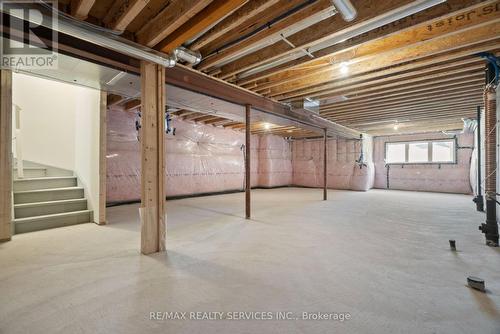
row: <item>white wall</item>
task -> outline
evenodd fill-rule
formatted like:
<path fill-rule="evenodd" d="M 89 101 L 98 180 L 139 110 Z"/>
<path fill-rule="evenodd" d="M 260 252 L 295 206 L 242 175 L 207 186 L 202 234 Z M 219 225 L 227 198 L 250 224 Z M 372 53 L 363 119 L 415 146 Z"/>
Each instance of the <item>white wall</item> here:
<path fill-rule="evenodd" d="M 94 220 L 99 218 L 99 113 L 100 91 L 88 88 L 22 74 L 13 73 L 13 103 L 21 107 L 21 122 L 23 159 L 50 166 L 74 171 L 85 191 L 88 201 L 89 209 L 94 211 Z"/>
<path fill-rule="evenodd" d="M 100 119 L 99 115 L 100 95 L 99 91 L 85 88 L 80 90 L 75 98 L 76 103 L 75 114 L 75 131 L 74 135 L 75 141 L 75 145 L 74 149 L 75 155 L 74 171 L 85 190 L 89 208 L 94 211 L 94 221 L 97 222 L 99 215 L 99 135 Z"/>
<path fill-rule="evenodd" d="M 80 87 L 70 85 L 21 74 L 13 73 L 13 103 L 21 106 L 21 123 L 23 143 L 22 147 L 24 160 L 32 161 L 65 169 L 73 170 L 75 159 L 75 142 L 74 138 L 75 124 L 75 98 L 78 94 Z"/>

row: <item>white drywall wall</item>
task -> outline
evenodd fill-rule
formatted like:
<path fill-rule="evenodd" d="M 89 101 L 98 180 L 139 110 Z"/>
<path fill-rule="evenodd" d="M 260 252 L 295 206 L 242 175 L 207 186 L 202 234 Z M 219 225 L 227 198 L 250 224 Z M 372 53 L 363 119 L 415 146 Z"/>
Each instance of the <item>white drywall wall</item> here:
<path fill-rule="evenodd" d="M 13 73 L 13 103 L 18 105 L 21 109 L 21 128 L 23 141 L 22 146 L 24 160 L 32 161 L 60 168 L 73 170 L 75 159 L 74 149 L 75 145 L 74 135 L 75 127 L 74 97 L 78 95 L 79 87 L 17 73 Z"/>
<path fill-rule="evenodd" d="M 100 120 L 99 115 L 100 93 L 95 89 L 81 88 L 75 98 L 75 131 L 74 135 L 75 141 L 75 145 L 74 149 L 75 155 L 74 171 L 85 190 L 86 195 L 88 202 L 89 209 L 94 211 L 94 221 L 97 222 L 99 215 L 99 134 Z"/>

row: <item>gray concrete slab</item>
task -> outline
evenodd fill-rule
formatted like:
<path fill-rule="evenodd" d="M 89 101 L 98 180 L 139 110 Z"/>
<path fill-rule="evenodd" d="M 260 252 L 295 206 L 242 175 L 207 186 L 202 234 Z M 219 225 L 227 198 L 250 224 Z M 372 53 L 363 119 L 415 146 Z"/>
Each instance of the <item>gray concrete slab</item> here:
<path fill-rule="evenodd" d="M 139 254 L 140 241 L 137 205 L 109 208 L 109 225 L 86 224 L 13 236 L 13 241 L 0 245 L 0 333 L 406 333 L 500 333 L 500 250 L 484 246 L 484 238 L 476 228 L 484 219 L 484 214 L 475 212 L 470 196 L 432 193 L 374 190 L 368 192 L 330 191 L 328 202 L 322 202 L 322 190 L 287 188 L 253 191 L 254 220 L 244 220 L 244 193 L 168 201 L 168 252 L 145 257 Z M 293 320 L 227 320 L 235 313 L 225 313 L 226 320 L 150 320 L 150 312 L 274 312 L 263 316 L 276 316 L 275 312 L 293 312 Z M 301 320 L 302 312 L 348 312 L 351 320 Z M 468 274 L 486 279 L 487 294 L 476 292 L 465 285 Z M 458 252 L 450 252 L 448 239 L 456 239 Z"/>

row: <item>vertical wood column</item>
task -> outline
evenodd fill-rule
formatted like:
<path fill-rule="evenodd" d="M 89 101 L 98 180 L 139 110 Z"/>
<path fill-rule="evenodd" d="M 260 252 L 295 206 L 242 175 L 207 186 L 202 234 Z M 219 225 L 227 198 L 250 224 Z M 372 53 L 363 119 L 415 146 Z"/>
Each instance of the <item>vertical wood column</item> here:
<path fill-rule="evenodd" d="M 99 216 L 96 224 L 102 225 L 106 225 L 106 208 L 107 174 L 107 157 L 106 159 L 107 151 L 107 93 L 101 90 L 100 99 L 100 117 L 99 140 L 99 209 Z"/>
<path fill-rule="evenodd" d="M 12 72 L 9 70 L 0 70 L 0 147 L 0 241 L 7 241 L 11 239 L 12 233 L 12 175 L 13 171 L 12 167 Z"/>
<path fill-rule="evenodd" d="M 245 179 L 246 183 L 245 192 L 245 205 L 246 219 L 250 219 L 251 215 L 251 144 L 250 119 L 251 105 L 245 105 L 246 112 L 245 119 L 246 120 L 245 127 L 245 138 L 246 142 L 245 147 L 246 151 L 245 158 Z"/>
<path fill-rule="evenodd" d="M 165 126 L 165 70 L 162 66 L 142 61 L 141 66 L 141 112 L 142 118 L 141 137 L 141 253 L 149 254 L 165 250 L 166 229 L 165 212 L 165 187 L 164 183 L 165 167 L 165 153 L 164 148 Z"/>
<path fill-rule="evenodd" d="M 323 191 L 323 200 L 327 201 L 327 166 L 327 131 L 325 128 L 324 133 L 324 155 L 323 160 L 324 158 L 324 164 L 323 169 L 324 167 L 324 172 L 323 179 L 324 177 L 323 184 L 324 182 Z"/>

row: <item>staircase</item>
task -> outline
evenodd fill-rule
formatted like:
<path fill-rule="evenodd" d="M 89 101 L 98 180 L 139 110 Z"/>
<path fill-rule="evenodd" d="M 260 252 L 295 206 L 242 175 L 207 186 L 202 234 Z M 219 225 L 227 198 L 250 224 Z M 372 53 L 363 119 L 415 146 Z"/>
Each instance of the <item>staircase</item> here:
<path fill-rule="evenodd" d="M 73 173 L 67 171 L 55 169 L 50 167 L 39 166 L 32 163 L 27 166 L 23 167 L 24 177 L 21 179 L 18 178 L 17 167 L 13 171 L 14 223 L 14 233 L 17 234 L 83 223 L 87 223 L 92 221 L 92 211 L 88 210 L 87 201 L 84 195 L 84 188 L 78 186 L 77 177 L 72 175 Z"/>

